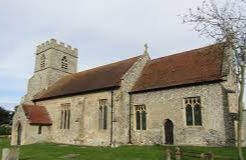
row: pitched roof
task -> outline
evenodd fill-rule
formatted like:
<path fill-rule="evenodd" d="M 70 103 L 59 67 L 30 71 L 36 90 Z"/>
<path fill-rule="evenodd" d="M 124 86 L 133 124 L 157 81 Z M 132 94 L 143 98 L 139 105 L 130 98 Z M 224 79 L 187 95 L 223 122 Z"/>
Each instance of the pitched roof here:
<path fill-rule="evenodd" d="M 156 89 L 171 87 L 180 85 L 191 84 L 202 82 L 208 82 L 218 80 L 220 80 L 223 76 L 221 71 L 222 67 L 223 57 L 223 51 L 224 53 L 223 45 L 216 44 L 209 46 L 177 54 L 156 59 L 150 61 L 144 68 L 139 79 L 138 80 L 132 90 L 132 92 L 138 92 Z"/>
<path fill-rule="evenodd" d="M 44 106 L 31 105 L 23 104 L 22 106 L 25 114 L 27 118 L 28 119 L 29 119 L 31 125 L 51 125 L 52 123 L 52 122 L 46 109 Z"/>
<path fill-rule="evenodd" d="M 137 56 L 129 59 L 113 63 L 88 70 L 72 74 L 72 75 L 65 76 L 65 77 L 59 80 L 53 85 L 46 90 L 42 92 L 34 98 L 35 102 L 37 100 L 41 100 L 46 99 L 69 95 L 82 93 L 92 91 L 105 89 L 109 89 L 115 87 L 120 87 L 120 85 L 121 79 L 130 68 L 140 57 L 141 56 Z"/>

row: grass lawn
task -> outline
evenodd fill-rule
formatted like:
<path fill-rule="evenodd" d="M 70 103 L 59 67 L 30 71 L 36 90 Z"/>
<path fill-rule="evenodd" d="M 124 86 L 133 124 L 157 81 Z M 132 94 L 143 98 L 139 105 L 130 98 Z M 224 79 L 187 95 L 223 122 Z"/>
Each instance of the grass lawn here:
<path fill-rule="evenodd" d="M 70 145 L 48 144 L 33 144 L 29 145 L 21 146 L 20 151 L 20 160 L 79 160 L 164 160 L 165 148 L 166 147 L 160 146 L 124 146 L 116 148 L 104 147 L 94 147 L 76 146 Z M 228 156 L 232 159 L 237 159 L 237 149 L 232 147 L 226 147 L 222 148 L 218 147 L 181 147 L 181 151 L 190 152 L 200 152 L 198 153 L 212 151 L 215 155 Z M 2 148 L 9 147 L 9 141 L 5 138 L 0 138 L 0 151 L 2 151 Z M 193 158 L 187 157 L 183 159 L 189 160 Z M 245 147 L 244 152 L 246 158 L 246 149 Z M 1 158 L 1 153 L 0 154 L 0 160 Z"/>

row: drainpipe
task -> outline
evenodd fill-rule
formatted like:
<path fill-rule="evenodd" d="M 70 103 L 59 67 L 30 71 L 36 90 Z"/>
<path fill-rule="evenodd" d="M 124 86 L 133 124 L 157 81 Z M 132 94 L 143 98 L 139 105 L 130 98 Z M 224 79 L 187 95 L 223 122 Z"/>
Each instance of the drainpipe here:
<path fill-rule="evenodd" d="M 114 105 L 114 100 L 113 102 L 114 98 L 114 93 L 112 89 L 111 94 L 111 123 L 110 138 L 110 145 L 114 144 L 113 143 L 113 130 L 114 116 L 113 117 L 114 109 L 113 111 Z"/>
<path fill-rule="evenodd" d="M 132 144 L 132 132 L 131 134 L 132 128 L 131 124 L 132 118 L 132 96 L 130 92 L 129 94 L 129 128 L 128 133 L 129 139 L 128 143 L 131 144 Z"/>

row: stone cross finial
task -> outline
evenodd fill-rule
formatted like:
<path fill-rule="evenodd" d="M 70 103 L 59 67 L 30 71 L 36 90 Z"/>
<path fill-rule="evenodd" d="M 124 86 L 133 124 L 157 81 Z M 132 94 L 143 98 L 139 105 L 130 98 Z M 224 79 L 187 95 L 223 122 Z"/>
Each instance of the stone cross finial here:
<path fill-rule="evenodd" d="M 144 53 L 147 54 L 148 52 L 148 44 L 146 44 L 148 43 L 144 44 Z"/>

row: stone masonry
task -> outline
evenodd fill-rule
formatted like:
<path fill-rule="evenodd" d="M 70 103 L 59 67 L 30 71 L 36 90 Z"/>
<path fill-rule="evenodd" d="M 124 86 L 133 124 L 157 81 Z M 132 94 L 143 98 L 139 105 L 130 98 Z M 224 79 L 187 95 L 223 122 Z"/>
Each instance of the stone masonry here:
<path fill-rule="evenodd" d="M 166 89 L 162 89 L 140 93 L 130 93 L 134 85 L 141 75 L 143 69 L 150 60 L 149 54 L 145 51 L 125 74 L 121 80 L 121 86 L 116 89 L 98 91 L 54 98 L 36 101 L 35 105 L 45 106 L 52 121 L 52 126 L 43 126 L 42 134 L 38 134 L 38 125 L 30 125 L 21 104 L 17 109 L 13 119 L 12 137 L 11 144 L 13 145 L 17 144 L 17 129 L 20 124 L 22 127 L 21 144 L 27 144 L 43 142 L 49 142 L 82 145 L 103 146 L 116 146 L 130 143 L 142 145 L 165 144 L 165 136 L 164 124 L 167 119 L 173 121 L 174 144 L 181 145 L 209 145 L 213 146 L 224 145 L 235 145 L 236 136 L 236 132 L 237 94 L 237 83 L 235 78 L 234 69 L 230 55 L 230 50 L 227 50 L 224 55 L 222 70 L 224 74 L 223 81 L 184 86 Z M 30 78 L 28 86 L 28 91 L 23 103 L 32 103 L 33 96 L 49 87 L 59 79 L 77 71 L 77 59 L 78 55 L 77 50 L 68 45 L 65 46 L 64 43 L 58 43 L 56 40 L 53 39 L 37 46 L 35 69 L 34 75 Z M 202 126 L 187 126 L 184 101 L 188 97 L 200 97 L 201 101 Z M 147 130 L 136 130 L 136 115 L 135 106 L 142 105 L 146 106 Z M 99 113 L 99 99 L 105 99 L 108 107 L 107 113 L 107 124 L 108 128 L 106 130 L 100 129 L 98 117 Z M 70 104 L 71 113 L 70 122 L 70 129 L 60 129 L 62 104 Z M 65 55 L 68 61 L 68 69 L 61 69 L 61 60 Z M 41 64 L 45 55 L 45 63 L 44 68 Z"/>
<path fill-rule="evenodd" d="M 28 91 L 27 94 L 24 98 L 24 102 L 22 103 L 32 103 L 31 101 L 35 95 L 43 90 L 47 89 L 50 86 L 55 82 L 66 75 L 68 75 L 77 72 L 77 64 L 78 52 L 76 48 L 72 48 L 70 45 L 66 45 L 62 42 L 58 43 L 55 39 L 51 39 L 51 40 L 45 42 L 38 46 L 37 45 L 36 56 L 34 75 L 29 79 L 28 87 Z M 66 57 L 67 61 L 69 65 L 67 69 L 65 69 L 61 68 L 61 64 L 60 62 L 63 57 Z M 41 61 L 43 61 L 43 66 L 41 65 L 42 63 Z"/>

